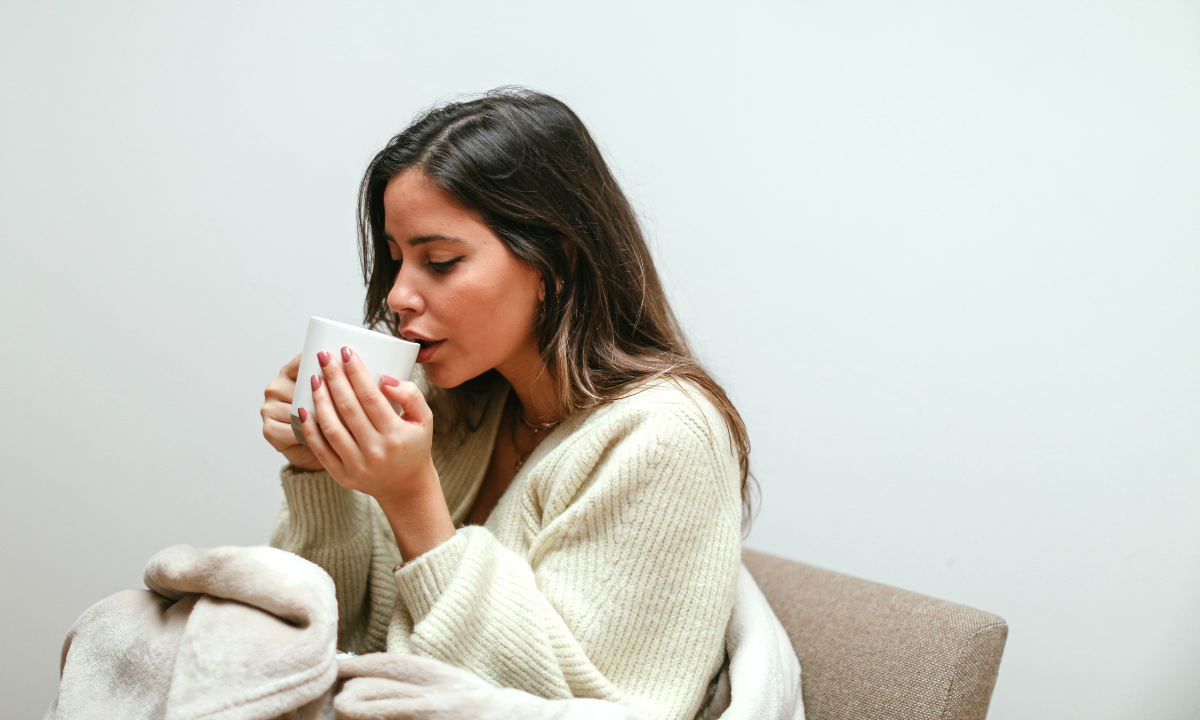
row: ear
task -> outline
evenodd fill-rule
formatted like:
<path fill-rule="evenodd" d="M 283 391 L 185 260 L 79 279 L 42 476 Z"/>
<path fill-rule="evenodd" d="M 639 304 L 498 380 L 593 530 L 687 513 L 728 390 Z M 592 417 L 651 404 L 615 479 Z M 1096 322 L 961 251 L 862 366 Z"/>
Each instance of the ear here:
<path fill-rule="evenodd" d="M 539 283 L 538 292 L 538 298 L 539 302 L 543 302 L 545 300 L 546 290 L 546 282 L 544 277 Z M 556 278 L 555 282 L 556 284 L 556 292 L 561 293 L 564 286 L 564 282 L 562 278 Z"/>
<path fill-rule="evenodd" d="M 577 251 L 576 246 L 564 237 L 560 237 L 560 241 L 562 245 L 565 254 L 567 255 L 570 266 L 573 272 L 577 257 Z"/>
<path fill-rule="evenodd" d="M 560 237 L 560 241 L 564 252 L 567 256 L 571 272 L 573 273 L 577 257 L 577 249 L 575 245 L 564 237 Z M 556 279 L 556 292 L 562 292 L 564 285 L 564 280 L 560 277 Z"/>
<path fill-rule="evenodd" d="M 577 255 L 576 247 L 564 237 L 560 237 L 560 242 L 564 252 L 568 258 L 568 262 L 573 272 Z M 538 297 L 540 301 L 544 301 L 546 292 L 545 278 L 543 278 L 539 288 Z M 556 292 L 561 292 L 564 286 L 564 280 L 560 277 L 556 279 Z"/>

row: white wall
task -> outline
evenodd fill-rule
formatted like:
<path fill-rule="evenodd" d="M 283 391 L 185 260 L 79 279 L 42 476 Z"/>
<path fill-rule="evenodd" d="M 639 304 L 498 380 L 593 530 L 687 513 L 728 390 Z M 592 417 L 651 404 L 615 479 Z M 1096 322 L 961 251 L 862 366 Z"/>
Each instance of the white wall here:
<path fill-rule="evenodd" d="M 54 693 L 60 642 L 78 613 L 112 592 L 139 585 L 142 563 L 162 546 L 263 543 L 280 498 L 275 472 L 281 461 L 260 437 L 261 390 L 300 345 L 309 313 L 356 321 L 361 303 L 352 229 L 356 184 L 368 158 L 419 109 L 439 98 L 515 82 L 559 94 L 589 121 L 646 217 L 671 295 L 698 348 L 746 415 L 765 502 L 748 545 L 997 612 L 1013 627 L 993 703 L 992 718 L 1196 718 L 1200 701 L 1200 281 L 1200 7 L 1194 2 L 821 2 L 729 4 L 387 3 L 0 4 L 0 337 L 3 343 L 0 444 L 3 471 L 0 695 L 16 717 L 42 712 Z"/>

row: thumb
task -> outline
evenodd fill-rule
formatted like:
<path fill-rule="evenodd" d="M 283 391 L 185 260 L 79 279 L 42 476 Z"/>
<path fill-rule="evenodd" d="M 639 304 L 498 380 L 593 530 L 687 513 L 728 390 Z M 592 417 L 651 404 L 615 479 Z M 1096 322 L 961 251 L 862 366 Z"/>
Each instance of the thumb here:
<path fill-rule="evenodd" d="M 403 419 L 420 423 L 427 423 L 433 421 L 432 412 L 418 386 L 413 382 L 397 380 L 385 375 L 381 379 L 381 392 L 388 399 L 400 405 L 404 413 Z"/>

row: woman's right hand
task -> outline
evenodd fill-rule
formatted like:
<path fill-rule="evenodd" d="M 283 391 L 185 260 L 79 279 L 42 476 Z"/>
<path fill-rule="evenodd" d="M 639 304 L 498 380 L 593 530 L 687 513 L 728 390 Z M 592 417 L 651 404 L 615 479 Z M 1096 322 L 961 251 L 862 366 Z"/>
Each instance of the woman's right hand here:
<path fill-rule="evenodd" d="M 269 384 L 264 392 L 265 402 L 260 410 L 264 422 L 263 433 L 268 442 L 279 451 L 298 469 L 308 471 L 319 471 L 325 468 L 308 446 L 299 443 L 296 439 L 290 423 L 291 404 L 293 399 L 301 356 L 297 354 L 290 362 L 283 366 L 278 377 Z"/>

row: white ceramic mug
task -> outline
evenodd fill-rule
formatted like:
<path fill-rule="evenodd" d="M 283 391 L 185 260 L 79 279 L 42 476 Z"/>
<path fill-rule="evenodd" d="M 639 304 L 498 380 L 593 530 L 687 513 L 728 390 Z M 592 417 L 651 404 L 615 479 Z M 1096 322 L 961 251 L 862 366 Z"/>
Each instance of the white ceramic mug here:
<path fill-rule="evenodd" d="M 303 406 L 312 417 L 314 410 L 310 376 L 322 373 L 317 354 L 323 350 L 341 361 L 340 348 L 348 346 L 357 354 L 370 373 L 377 386 L 384 374 L 403 381 L 409 380 L 420 348 L 419 344 L 370 330 L 313 316 L 310 320 L 300 362 L 290 418 L 294 435 L 301 444 L 308 445 L 302 433 L 298 410 Z M 391 403 L 398 413 L 403 412 L 397 403 Z"/>

